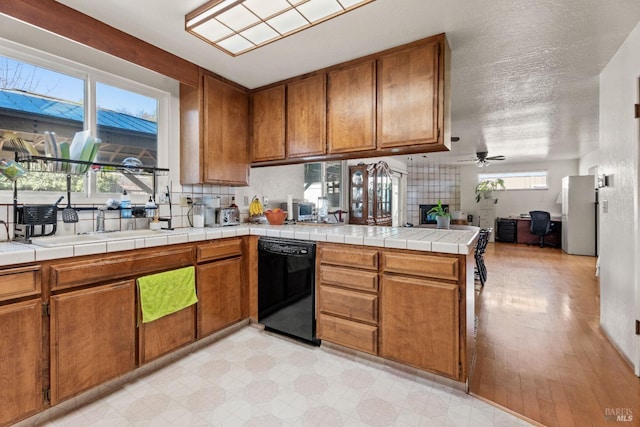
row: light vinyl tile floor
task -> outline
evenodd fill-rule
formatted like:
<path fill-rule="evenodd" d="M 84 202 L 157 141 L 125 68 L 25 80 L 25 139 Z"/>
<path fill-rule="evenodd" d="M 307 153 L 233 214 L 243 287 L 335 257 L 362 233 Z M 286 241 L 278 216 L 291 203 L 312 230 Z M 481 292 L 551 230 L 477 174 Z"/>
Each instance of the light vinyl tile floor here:
<path fill-rule="evenodd" d="M 399 370 L 378 361 L 339 351 L 334 348 L 313 347 L 249 326 L 144 375 L 133 375 L 129 381 L 92 391 L 91 399 L 80 397 L 61 404 L 20 424 L 43 426 L 154 426 L 262 426 L 452 426 L 463 427 L 520 426 L 529 424 L 501 410 L 448 385 L 430 380 L 410 369 Z"/>

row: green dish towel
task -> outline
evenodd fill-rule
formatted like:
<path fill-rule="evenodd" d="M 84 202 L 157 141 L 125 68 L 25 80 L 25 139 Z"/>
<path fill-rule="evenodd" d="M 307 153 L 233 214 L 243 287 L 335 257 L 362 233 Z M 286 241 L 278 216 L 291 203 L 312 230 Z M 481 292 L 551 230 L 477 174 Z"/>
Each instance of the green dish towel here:
<path fill-rule="evenodd" d="M 183 309 L 194 304 L 198 301 L 196 294 L 195 283 L 195 268 L 192 266 L 161 273 L 141 277 L 137 279 L 142 315 L 142 322 L 147 323 L 155 320 Z"/>

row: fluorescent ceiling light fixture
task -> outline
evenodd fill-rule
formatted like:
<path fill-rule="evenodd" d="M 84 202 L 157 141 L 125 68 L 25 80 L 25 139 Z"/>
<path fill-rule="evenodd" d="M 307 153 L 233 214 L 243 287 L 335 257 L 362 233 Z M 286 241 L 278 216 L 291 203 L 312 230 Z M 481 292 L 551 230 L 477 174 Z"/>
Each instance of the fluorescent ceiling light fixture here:
<path fill-rule="evenodd" d="M 185 27 L 186 31 L 222 50 L 232 56 L 237 56 L 345 13 L 376 0 L 211 0 L 185 16 Z"/>

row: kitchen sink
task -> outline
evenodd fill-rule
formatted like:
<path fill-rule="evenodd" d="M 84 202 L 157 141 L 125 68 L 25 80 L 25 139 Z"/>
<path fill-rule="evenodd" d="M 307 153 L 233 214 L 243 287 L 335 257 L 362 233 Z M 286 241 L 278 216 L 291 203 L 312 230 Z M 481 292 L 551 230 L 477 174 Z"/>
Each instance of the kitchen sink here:
<path fill-rule="evenodd" d="M 141 229 L 143 230 L 130 230 L 107 232 L 96 232 L 84 234 L 44 237 L 31 239 L 33 244 L 44 247 L 55 247 L 73 245 L 97 243 L 103 242 L 109 240 L 119 240 L 141 238 L 155 236 L 164 234 L 167 231 L 157 230 Z"/>
<path fill-rule="evenodd" d="M 100 240 L 117 240 L 139 238 L 154 236 L 163 234 L 163 230 L 140 229 L 142 230 L 128 230 L 105 232 L 101 232 L 91 233 L 87 236 L 92 236 L 97 238 Z"/>
<path fill-rule="evenodd" d="M 66 246 L 76 244 L 85 244 L 101 242 L 101 239 L 94 236 L 95 235 L 90 235 L 75 235 L 55 236 L 36 238 L 32 238 L 32 243 L 38 246 L 47 247 L 53 247 Z"/>

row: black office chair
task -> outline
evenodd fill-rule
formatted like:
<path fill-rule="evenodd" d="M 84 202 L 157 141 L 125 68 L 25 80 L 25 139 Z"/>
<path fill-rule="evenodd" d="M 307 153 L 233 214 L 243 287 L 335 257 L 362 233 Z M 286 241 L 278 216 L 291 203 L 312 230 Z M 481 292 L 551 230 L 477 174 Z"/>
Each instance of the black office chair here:
<path fill-rule="evenodd" d="M 533 234 L 539 236 L 539 242 L 531 242 L 527 244 L 534 244 L 539 245 L 542 249 L 544 246 L 548 246 L 555 247 L 552 243 L 544 241 L 544 237 L 551 233 L 551 217 L 549 212 L 543 211 L 530 211 L 529 213 L 531 218 L 530 231 Z"/>
<path fill-rule="evenodd" d="M 475 270 L 475 277 L 479 280 L 482 287 L 483 287 L 487 279 L 487 270 L 485 265 L 483 256 L 486 250 L 486 249 L 492 229 L 491 227 L 487 229 L 482 229 L 480 230 L 478 239 L 476 244 L 474 256 L 476 265 Z"/>

